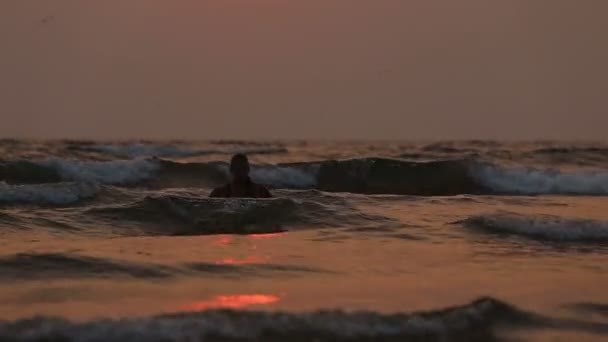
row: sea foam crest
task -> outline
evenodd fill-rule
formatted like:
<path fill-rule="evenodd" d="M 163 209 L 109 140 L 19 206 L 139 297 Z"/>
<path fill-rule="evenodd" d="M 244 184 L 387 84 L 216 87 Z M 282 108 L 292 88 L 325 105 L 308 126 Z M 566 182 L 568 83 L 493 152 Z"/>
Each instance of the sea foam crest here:
<path fill-rule="evenodd" d="M 471 217 L 463 221 L 464 225 L 492 233 L 512 234 L 542 240 L 562 242 L 578 242 L 604 242 L 608 241 L 608 222 L 595 220 L 583 219 L 567 218 L 545 215 L 526 216 L 512 213 L 499 213 L 490 215 L 483 215 Z"/>
<path fill-rule="evenodd" d="M 502 168 L 494 165 L 484 164 L 476 164 L 472 169 L 473 176 L 485 186 L 496 192 L 527 194 L 565 194 L 588 195 L 604 195 L 608 194 L 608 172 L 599 170 L 591 171 L 567 172 L 556 170 L 525 168 Z"/>
<path fill-rule="evenodd" d="M 89 183 L 68 183 L 46 184 L 18 185 L 10 185 L 4 182 L 0 182 L 0 203 L 11 204 L 19 204 L 23 203 L 30 204 L 47 204 L 62 205 L 74 203 L 84 199 L 94 197 L 100 190 L 97 185 Z"/>
<path fill-rule="evenodd" d="M 277 187 L 302 188 L 307 188 L 314 187 L 317 183 L 317 170 L 306 170 L 295 167 L 281 166 L 262 166 L 258 167 L 254 167 L 251 173 L 251 177 L 256 181 L 263 184 L 268 184 Z"/>
<path fill-rule="evenodd" d="M 149 159 L 123 160 L 101 162 L 93 161 L 83 161 L 60 159 L 53 158 L 38 162 L 39 164 L 56 170 L 64 180 L 70 181 L 89 182 L 108 184 L 124 184 L 133 183 L 151 178 L 160 168 L 158 161 Z"/>

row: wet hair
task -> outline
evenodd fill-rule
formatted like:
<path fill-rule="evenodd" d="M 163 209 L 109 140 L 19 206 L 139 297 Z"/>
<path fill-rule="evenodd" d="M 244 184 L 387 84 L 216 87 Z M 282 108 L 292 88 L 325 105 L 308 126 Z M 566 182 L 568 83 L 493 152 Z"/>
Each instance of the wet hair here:
<path fill-rule="evenodd" d="M 249 168 L 249 164 L 248 157 L 244 154 L 242 154 L 238 153 L 240 154 L 236 154 L 231 158 L 230 167 L 231 171 L 235 166 L 236 164 L 241 163 L 242 163 L 248 166 L 246 167 Z"/>

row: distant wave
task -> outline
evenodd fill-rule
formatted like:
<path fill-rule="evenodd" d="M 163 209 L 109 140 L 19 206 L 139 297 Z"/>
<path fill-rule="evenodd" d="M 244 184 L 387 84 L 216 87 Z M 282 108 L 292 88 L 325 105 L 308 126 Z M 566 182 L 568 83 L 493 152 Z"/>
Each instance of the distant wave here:
<path fill-rule="evenodd" d="M 589 313 L 603 316 L 608 317 L 608 304 L 604 303 L 582 302 L 578 303 L 574 303 L 564 306 L 567 308 L 577 311 L 585 313 Z"/>
<path fill-rule="evenodd" d="M 95 321 L 86 323 L 72 323 L 58 318 L 36 318 L 13 322 L 0 323 L 0 340 L 34 341 L 51 340 L 59 336 L 64 340 L 74 342 L 96 340 L 112 342 L 132 340 L 151 341 L 184 341 L 196 336 L 196 340 L 241 341 L 286 341 L 290 340 L 305 341 L 449 341 L 492 341 L 498 338 L 494 328 L 500 325 L 523 326 L 543 325 L 536 317 L 506 303 L 490 298 L 482 298 L 467 305 L 429 312 L 390 315 L 373 312 L 347 313 L 340 311 L 328 311 L 309 313 L 275 313 L 236 311 L 212 311 L 196 313 L 182 313 L 146 318 Z"/>
<path fill-rule="evenodd" d="M 589 147 L 571 146 L 555 146 L 551 147 L 540 148 L 535 150 L 534 149 L 533 153 L 538 154 L 547 154 L 551 155 L 567 154 L 574 156 L 578 154 L 595 154 L 603 156 L 608 156 L 608 147 L 594 146 Z"/>
<path fill-rule="evenodd" d="M 432 152 L 436 152 L 450 154 L 464 154 L 477 152 L 480 145 L 468 146 L 461 146 L 456 142 L 436 142 L 438 143 L 433 143 L 422 147 L 422 151 Z"/>
<path fill-rule="evenodd" d="M 375 225 L 385 225 L 395 222 L 385 217 L 365 214 L 343 203 L 323 204 L 315 201 L 280 198 L 260 200 L 252 199 L 213 199 L 171 195 L 148 197 L 142 200 L 123 205 L 97 207 L 88 210 L 86 214 L 103 218 L 115 225 L 142 227 L 148 234 L 167 235 L 243 234 L 257 234 L 283 232 L 283 226 L 297 227 L 308 226 L 316 228 L 331 227 L 357 227 Z"/>
<path fill-rule="evenodd" d="M 93 198 L 100 190 L 99 186 L 89 183 L 62 183 L 40 184 L 10 185 L 0 181 L 0 203 L 5 204 L 18 204 L 65 205 L 75 203 L 84 199 Z"/>
<path fill-rule="evenodd" d="M 463 194 L 526 194 L 608 195 L 608 170 L 599 169 L 593 170 L 564 171 L 539 168 L 507 167 L 471 159 L 460 159 L 419 162 L 382 158 L 364 158 L 345 160 L 329 160 L 316 162 L 252 166 L 252 178 L 256 181 L 274 188 L 297 189 L 316 189 L 329 192 L 345 192 L 367 194 L 385 194 L 431 196 L 443 196 Z M 47 160 L 5 162 L 0 165 L 0 180 L 9 183 L 48 183 L 67 181 L 120 185 L 140 185 L 156 188 L 179 187 L 199 187 L 208 188 L 227 182 L 229 178 L 228 166 L 226 162 L 188 163 L 176 162 L 157 158 L 107 161 L 83 161 L 56 158 Z"/>
<path fill-rule="evenodd" d="M 133 144 L 101 144 L 92 145 L 88 144 L 82 145 L 71 145 L 68 147 L 72 150 L 101 153 L 121 157 L 139 158 L 144 157 L 184 157 L 205 155 L 218 154 L 222 155 L 227 154 L 243 153 L 248 154 L 265 154 L 286 153 L 287 149 L 283 147 L 271 146 L 256 146 L 228 147 L 220 149 L 209 149 L 203 150 L 195 149 L 190 147 L 171 144 L 161 144 L 135 143 Z"/>
<path fill-rule="evenodd" d="M 580 242 L 601 243 L 608 242 L 608 222 L 604 221 L 581 219 L 572 219 L 553 216 L 528 216 L 510 213 L 499 213 L 491 215 L 483 215 L 471 217 L 461 222 L 466 226 L 490 233 L 515 235 L 539 240 L 559 242 Z"/>
<path fill-rule="evenodd" d="M 137 144 L 130 144 L 126 145 L 93 145 L 72 147 L 70 149 L 94 152 L 104 153 L 116 156 L 129 157 L 133 158 L 140 157 L 151 157 L 155 156 L 162 157 L 182 157 L 193 156 L 204 153 L 202 151 L 198 151 L 185 147 L 181 147 L 174 145 Z"/>

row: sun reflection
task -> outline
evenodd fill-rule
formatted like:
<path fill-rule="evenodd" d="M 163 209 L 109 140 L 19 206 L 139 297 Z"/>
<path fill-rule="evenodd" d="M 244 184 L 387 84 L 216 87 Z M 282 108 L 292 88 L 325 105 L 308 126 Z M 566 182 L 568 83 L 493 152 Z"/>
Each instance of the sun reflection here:
<path fill-rule="evenodd" d="M 227 265 L 239 265 L 258 264 L 262 264 L 267 262 L 267 259 L 265 258 L 260 257 L 256 256 L 247 256 L 249 257 L 239 259 L 235 258 L 226 258 L 215 262 L 216 264 Z"/>
<path fill-rule="evenodd" d="M 213 309 L 227 308 L 228 309 L 237 309 L 255 305 L 267 305 L 275 303 L 279 301 L 280 297 L 275 295 L 259 294 L 243 294 L 241 295 L 220 295 L 205 301 L 197 301 L 184 305 L 179 308 L 182 311 L 201 311 Z"/>
<path fill-rule="evenodd" d="M 227 246 L 231 244 L 232 244 L 233 238 L 232 236 L 228 235 L 221 235 L 214 239 L 213 243 L 214 245 L 223 246 Z"/>
<path fill-rule="evenodd" d="M 254 239 L 264 239 L 273 238 L 285 235 L 288 233 L 284 232 L 277 232 L 275 233 L 257 234 L 252 234 L 248 235 L 249 238 Z"/>

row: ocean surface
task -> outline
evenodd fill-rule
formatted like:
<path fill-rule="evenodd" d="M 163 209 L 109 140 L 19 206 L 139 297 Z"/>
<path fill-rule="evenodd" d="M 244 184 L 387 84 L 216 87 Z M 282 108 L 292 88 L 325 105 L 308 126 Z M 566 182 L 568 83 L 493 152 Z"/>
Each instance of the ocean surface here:
<path fill-rule="evenodd" d="M 157 141 L 40 141 L 0 140 L 0 341 L 604 341 L 608 340 L 608 143 L 461 141 L 457 142 Z M 236 152 L 249 154 L 254 180 L 269 186 L 276 198 L 266 200 L 206 198 L 212 188 L 228 181 L 227 160 Z"/>

